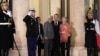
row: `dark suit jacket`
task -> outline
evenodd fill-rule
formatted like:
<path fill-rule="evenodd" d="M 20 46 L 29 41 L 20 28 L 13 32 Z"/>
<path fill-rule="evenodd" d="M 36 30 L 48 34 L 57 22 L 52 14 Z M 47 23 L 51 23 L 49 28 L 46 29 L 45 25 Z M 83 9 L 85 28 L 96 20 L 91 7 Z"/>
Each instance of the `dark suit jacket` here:
<path fill-rule="evenodd" d="M 56 21 L 58 22 L 57 26 L 54 21 L 52 23 L 54 31 L 54 39 L 60 39 L 59 29 L 61 22 L 60 21 Z"/>

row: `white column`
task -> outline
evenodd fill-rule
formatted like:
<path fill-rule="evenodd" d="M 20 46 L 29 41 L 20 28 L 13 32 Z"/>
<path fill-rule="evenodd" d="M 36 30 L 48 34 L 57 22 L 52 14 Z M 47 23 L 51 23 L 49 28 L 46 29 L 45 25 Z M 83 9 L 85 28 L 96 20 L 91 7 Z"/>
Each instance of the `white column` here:
<path fill-rule="evenodd" d="M 27 47 L 26 34 L 26 29 L 25 25 L 23 21 L 23 19 L 26 15 L 28 11 L 29 7 L 29 0 L 13 0 L 13 16 L 15 23 L 16 32 L 15 39 L 16 41 L 21 54 L 21 56 L 28 56 L 27 53 Z M 16 49 L 15 49 L 11 51 L 10 50 L 10 55 L 8 56 L 18 56 L 18 53 Z"/>
<path fill-rule="evenodd" d="M 98 0 L 98 13 L 99 11 L 98 15 L 100 15 L 100 0 Z M 99 27 L 100 25 L 100 16 L 98 16 L 99 22 Z"/>
<path fill-rule="evenodd" d="M 40 7 L 40 16 L 42 20 L 42 22 L 43 24 L 46 20 L 47 22 L 48 17 L 50 14 L 50 0 L 41 0 L 39 1 L 40 5 L 39 3 Z"/>
<path fill-rule="evenodd" d="M 71 50 L 71 55 L 74 56 L 87 56 L 87 54 L 86 50 L 84 46 L 85 36 L 84 37 L 85 34 L 84 29 L 84 25 L 85 11 L 85 6 L 84 8 L 85 3 L 84 5 L 85 0 L 70 0 L 70 19 L 72 27 L 72 46 L 73 46 Z"/>
<path fill-rule="evenodd" d="M 61 8 L 61 0 L 50 0 L 50 14 L 53 15 L 57 13 L 58 14 L 60 14 Z"/>
<path fill-rule="evenodd" d="M 67 4 L 68 0 L 65 0 L 65 17 L 67 17 L 67 8 L 68 10 L 67 6 L 69 6 Z"/>
<path fill-rule="evenodd" d="M 93 9 L 94 0 L 89 0 L 89 7 L 91 7 Z"/>
<path fill-rule="evenodd" d="M 42 8 L 39 8 L 40 1 L 39 3 L 39 1 L 41 0 L 29 0 L 29 8 L 32 9 L 34 8 L 36 11 L 36 17 L 39 16 L 40 16 L 39 13 L 41 11 L 38 11 Z"/>

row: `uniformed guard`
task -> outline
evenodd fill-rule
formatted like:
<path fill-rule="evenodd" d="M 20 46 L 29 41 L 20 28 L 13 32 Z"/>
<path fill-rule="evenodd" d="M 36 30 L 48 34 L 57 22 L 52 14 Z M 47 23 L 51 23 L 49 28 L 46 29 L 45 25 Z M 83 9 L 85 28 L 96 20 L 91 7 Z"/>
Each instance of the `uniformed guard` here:
<path fill-rule="evenodd" d="M 87 49 L 87 56 L 99 56 L 97 55 L 97 51 L 96 47 L 97 49 L 96 37 L 95 24 L 93 22 L 93 17 L 92 10 L 90 8 L 88 12 L 87 13 L 87 17 L 86 15 L 87 21 L 85 24 L 85 46 Z"/>
<path fill-rule="evenodd" d="M 36 48 L 38 37 L 38 33 L 39 35 L 38 30 L 38 21 L 35 17 L 35 10 L 33 9 L 34 10 L 29 10 L 28 15 L 22 20 L 25 22 L 27 29 L 26 35 L 27 39 L 27 42 L 28 46 L 27 44 L 28 48 L 28 56 L 36 56 L 36 52 L 35 54 L 36 50 Z"/>
<path fill-rule="evenodd" d="M 12 25 L 11 27 L 12 24 L 9 22 L 8 22 L 11 18 L 12 17 L 11 13 L 12 12 L 8 10 L 8 4 L 5 2 L 1 4 L 0 17 L 0 56 L 8 56 L 9 50 L 11 48 L 13 48 L 13 34 L 10 32 L 12 31 L 11 29 Z"/>

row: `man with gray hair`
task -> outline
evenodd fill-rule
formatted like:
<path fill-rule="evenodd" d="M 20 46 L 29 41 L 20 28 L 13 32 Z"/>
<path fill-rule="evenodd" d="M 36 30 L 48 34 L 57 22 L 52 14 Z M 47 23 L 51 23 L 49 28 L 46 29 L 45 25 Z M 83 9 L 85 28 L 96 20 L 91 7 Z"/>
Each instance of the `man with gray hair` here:
<path fill-rule="evenodd" d="M 52 23 L 53 19 L 53 17 L 51 16 L 49 16 L 47 21 L 45 22 L 44 27 L 44 37 L 45 41 L 44 50 L 44 56 L 51 56 L 52 47 L 54 36 L 54 32 Z"/>

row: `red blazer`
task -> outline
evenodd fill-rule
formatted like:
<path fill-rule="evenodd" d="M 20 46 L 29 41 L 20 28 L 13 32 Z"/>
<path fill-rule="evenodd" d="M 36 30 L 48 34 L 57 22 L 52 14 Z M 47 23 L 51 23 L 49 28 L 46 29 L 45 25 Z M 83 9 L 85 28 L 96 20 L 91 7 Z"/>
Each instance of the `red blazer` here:
<path fill-rule="evenodd" d="M 67 23 L 65 24 L 61 24 L 60 27 L 60 41 L 63 42 L 67 42 L 69 35 L 70 37 L 71 28 L 69 24 Z"/>
<path fill-rule="evenodd" d="M 98 34 L 96 34 L 97 42 L 97 47 L 100 48 L 100 35 Z"/>

